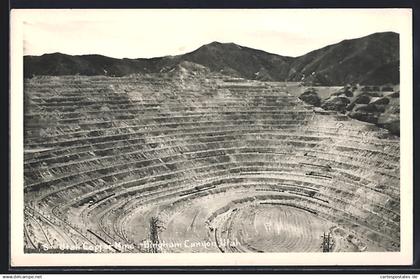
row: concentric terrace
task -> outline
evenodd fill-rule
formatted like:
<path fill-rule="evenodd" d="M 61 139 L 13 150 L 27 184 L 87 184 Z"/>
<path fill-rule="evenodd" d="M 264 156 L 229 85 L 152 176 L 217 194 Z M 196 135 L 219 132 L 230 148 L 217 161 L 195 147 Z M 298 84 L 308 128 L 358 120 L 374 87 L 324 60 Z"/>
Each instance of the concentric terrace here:
<path fill-rule="evenodd" d="M 283 84 L 233 78 L 210 72 L 189 72 L 181 67 L 172 72 L 118 77 L 92 76 L 38 76 L 25 80 L 25 137 L 24 141 L 25 251 L 29 253 L 52 252 L 95 252 L 92 247 L 104 247 L 99 252 L 110 253 L 175 252 L 323 252 L 323 234 L 331 236 L 330 251 L 398 251 L 400 243 L 400 219 L 399 138 L 374 125 L 308 105 L 288 92 Z"/>

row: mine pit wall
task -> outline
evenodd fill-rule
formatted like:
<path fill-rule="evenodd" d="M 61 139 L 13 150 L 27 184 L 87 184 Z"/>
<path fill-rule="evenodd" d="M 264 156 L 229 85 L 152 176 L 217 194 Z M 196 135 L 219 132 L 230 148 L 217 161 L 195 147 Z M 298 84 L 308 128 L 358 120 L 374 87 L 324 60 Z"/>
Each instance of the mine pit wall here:
<path fill-rule="evenodd" d="M 38 218 L 51 221 L 50 225 L 39 225 L 28 215 L 25 233 L 28 247 L 41 243 L 55 247 L 77 234 L 79 244 L 87 241 L 92 244 L 117 240 L 131 244 L 129 220 L 138 213 L 152 211 L 162 207 L 185 206 L 186 202 L 202 196 L 248 189 L 248 198 L 257 197 L 269 203 L 287 195 L 288 205 L 302 207 L 344 228 L 358 237 L 390 251 L 398 251 L 400 218 L 399 199 L 399 139 L 374 126 L 331 113 L 320 113 L 284 91 L 283 87 L 273 84 L 242 80 L 238 82 L 216 75 L 178 79 L 161 74 L 155 75 L 120 77 L 36 77 L 25 81 L 25 206 Z M 226 200 L 227 207 L 235 202 Z M 197 187 L 204 187 L 202 191 L 196 191 Z M 88 229 L 96 234 L 89 234 Z"/>

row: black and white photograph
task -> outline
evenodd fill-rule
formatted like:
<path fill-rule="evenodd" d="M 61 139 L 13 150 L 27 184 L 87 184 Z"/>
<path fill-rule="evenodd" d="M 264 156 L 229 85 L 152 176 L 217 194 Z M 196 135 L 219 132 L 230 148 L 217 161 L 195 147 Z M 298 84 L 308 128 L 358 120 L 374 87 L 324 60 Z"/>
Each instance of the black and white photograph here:
<path fill-rule="evenodd" d="M 49 10 L 36 9 L 12 11 L 12 92 L 11 96 L 12 130 L 12 265 L 68 265 L 219 264 L 344 264 L 412 264 L 412 128 L 411 13 L 409 9 L 215 9 Z"/>

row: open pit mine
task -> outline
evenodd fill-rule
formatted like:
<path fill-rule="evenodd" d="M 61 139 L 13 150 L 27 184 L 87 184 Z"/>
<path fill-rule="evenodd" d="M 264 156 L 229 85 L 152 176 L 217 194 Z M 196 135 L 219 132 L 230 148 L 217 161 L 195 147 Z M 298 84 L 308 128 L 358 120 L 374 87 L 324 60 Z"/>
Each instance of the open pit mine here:
<path fill-rule="evenodd" d="M 312 106 L 289 93 L 285 84 L 236 78 L 208 71 L 197 66 L 194 72 L 183 66 L 163 73 L 144 73 L 118 77 L 106 76 L 37 76 L 25 79 L 24 192 L 24 247 L 26 253 L 96 253 L 247 252 L 315 252 L 400 251 L 400 214 L 399 137 L 373 124 L 360 121 L 339 113 Z"/>

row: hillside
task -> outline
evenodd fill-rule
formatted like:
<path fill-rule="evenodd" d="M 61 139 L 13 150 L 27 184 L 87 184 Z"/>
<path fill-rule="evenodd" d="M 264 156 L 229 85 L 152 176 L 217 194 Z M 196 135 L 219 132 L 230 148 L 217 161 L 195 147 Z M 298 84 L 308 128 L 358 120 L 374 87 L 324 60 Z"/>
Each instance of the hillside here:
<path fill-rule="evenodd" d="M 240 46 L 232 43 L 224 44 L 218 42 L 214 42 L 203 46 L 193 52 L 181 56 L 182 59 L 204 65 L 213 71 L 218 71 L 224 73 L 231 74 L 248 79 L 271 80 L 283 80 L 287 79 L 289 66 L 293 58 L 281 56 L 250 48 Z"/>
<path fill-rule="evenodd" d="M 396 33 L 389 32 L 385 33 L 377 33 L 358 39 L 348 40 L 316 50 L 298 58 L 293 61 L 290 67 L 289 80 L 299 81 L 304 77 L 315 75 L 317 80 L 322 84 L 338 84 L 355 83 L 370 84 L 399 83 L 399 35 Z"/>
<path fill-rule="evenodd" d="M 24 69 L 25 77 L 40 75 L 58 76 L 63 75 L 92 75 L 123 76 L 135 73 L 151 73 L 167 71 L 183 62 L 188 61 L 203 65 L 212 71 L 248 79 L 272 81 L 301 81 L 312 84 L 329 85 L 340 85 L 348 83 L 374 84 L 399 83 L 399 34 L 391 32 L 377 33 L 357 39 L 348 40 L 316 50 L 299 57 L 287 57 L 229 43 L 214 42 L 203 46 L 192 52 L 176 56 L 170 56 L 148 59 L 117 59 L 99 55 L 78 55 L 72 56 L 59 53 L 47 54 L 40 56 L 24 56 Z"/>

